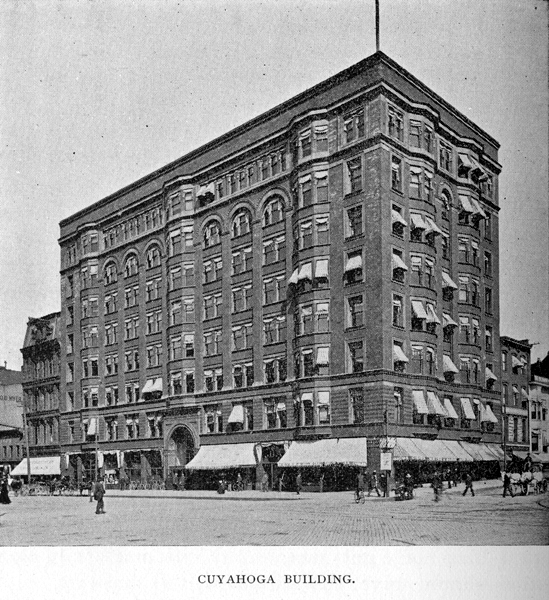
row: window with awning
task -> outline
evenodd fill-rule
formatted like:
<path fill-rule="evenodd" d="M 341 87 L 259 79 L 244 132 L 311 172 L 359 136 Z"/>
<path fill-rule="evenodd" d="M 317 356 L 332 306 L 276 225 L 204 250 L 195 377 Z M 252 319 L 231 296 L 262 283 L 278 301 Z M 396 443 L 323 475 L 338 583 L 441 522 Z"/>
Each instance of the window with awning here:
<path fill-rule="evenodd" d="M 407 266 L 402 259 L 398 254 L 393 253 L 392 258 L 392 268 L 393 270 L 398 269 L 400 269 L 404 271 L 408 271 L 408 267 Z"/>
<path fill-rule="evenodd" d="M 416 412 L 423 415 L 429 414 L 429 409 L 425 398 L 425 394 L 423 390 L 413 390 L 412 393 L 413 401 Z"/>
<path fill-rule="evenodd" d="M 470 201 L 473 208 L 473 213 L 476 217 L 481 218 L 486 218 L 486 214 L 480 204 L 476 199 L 472 198 L 471 197 Z"/>
<path fill-rule="evenodd" d="M 449 327 L 457 327 L 458 325 L 456 321 L 452 319 L 452 317 L 446 313 L 443 313 L 443 326 L 444 328 Z"/>
<path fill-rule="evenodd" d="M 300 267 L 298 277 L 298 281 L 304 280 L 307 279 L 311 281 L 312 281 L 312 265 L 309 261 L 309 263 L 305 263 Z"/>
<path fill-rule="evenodd" d="M 485 369 L 485 375 L 486 381 L 497 381 L 497 378 L 493 372 L 487 366 Z"/>
<path fill-rule="evenodd" d="M 345 268 L 345 273 L 347 273 L 356 270 L 362 269 L 363 264 L 361 255 L 358 254 L 348 258 Z"/>
<path fill-rule="evenodd" d="M 318 347 L 317 350 L 316 364 L 319 365 L 328 365 L 329 363 L 329 347 Z"/>
<path fill-rule="evenodd" d="M 492 410 L 491 406 L 487 403 L 484 408 L 484 413 L 485 421 L 488 422 L 494 423 L 498 423 L 498 421 Z"/>
<path fill-rule="evenodd" d="M 294 285 L 298 283 L 298 278 L 299 270 L 297 267 L 293 272 L 288 281 L 289 284 L 294 284 Z"/>
<path fill-rule="evenodd" d="M 445 396 L 444 401 L 444 407 L 447 413 L 447 417 L 450 418 L 457 420 L 459 419 L 457 412 L 455 410 L 450 398 Z"/>
<path fill-rule="evenodd" d="M 93 436 L 97 435 L 98 431 L 98 420 L 95 416 L 89 419 L 89 421 L 88 426 L 86 434 L 88 436 Z"/>
<path fill-rule="evenodd" d="M 469 157 L 467 154 L 459 153 L 458 156 L 460 162 L 462 167 L 468 169 L 472 169 L 474 166 Z"/>
<path fill-rule="evenodd" d="M 162 393 L 163 391 L 163 382 L 162 378 L 155 378 L 151 387 L 150 392 L 157 392 Z"/>
<path fill-rule="evenodd" d="M 522 361 L 517 358 L 517 357 L 513 355 L 512 358 L 512 368 L 521 368 L 524 366 Z"/>
<path fill-rule="evenodd" d="M 444 271 L 442 271 L 442 288 L 458 289 L 458 287 L 455 282 L 451 279 L 450 275 Z"/>
<path fill-rule="evenodd" d="M 397 210 L 393 209 L 391 211 L 392 220 L 392 224 L 398 223 L 403 226 L 407 226 L 408 224 L 407 222 Z"/>
<path fill-rule="evenodd" d="M 317 279 L 324 278 L 328 278 L 328 259 L 318 259 L 315 264 L 315 278 Z"/>
<path fill-rule="evenodd" d="M 427 306 L 427 322 L 429 323 L 433 323 L 440 324 L 441 322 L 437 314 L 436 313 L 433 305 L 428 303 L 426 306 Z"/>
<path fill-rule="evenodd" d="M 152 379 L 148 379 L 142 390 L 142 395 L 152 392 L 152 388 L 154 383 L 154 380 Z"/>
<path fill-rule="evenodd" d="M 410 361 L 409 360 L 404 353 L 402 348 L 399 345 L 395 344 L 393 346 L 393 360 L 396 362 L 400 362 L 407 363 Z"/>
<path fill-rule="evenodd" d="M 443 235 L 443 231 L 438 227 L 432 218 L 426 216 L 425 221 L 427 226 L 426 230 L 426 234 L 439 235 Z"/>
<path fill-rule="evenodd" d="M 472 407 L 471 402 L 469 398 L 461 398 L 461 405 L 464 416 L 465 419 L 472 420 L 476 420 L 475 412 L 474 411 Z"/>
<path fill-rule="evenodd" d="M 448 355 L 444 354 L 443 357 L 443 372 L 446 373 L 451 373 L 458 374 L 459 372 L 458 368 L 456 366 Z"/>
<path fill-rule="evenodd" d="M 425 230 L 427 229 L 427 225 L 423 219 L 421 215 L 412 213 L 411 212 L 410 217 L 413 229 L 420 229 Z"/>
<path fill-rule="evenodd" d="M 521 388 L 521 393 L 522 397 L 526 400 L 529 400 L 529 395 L 525 389 L 526 388 Z"/>
<path fill-rule="evenodd" d="M 234 404 L 227 422 L 228 424 L 235 423 L 244 423 L 244 408 L 243 404 Z"/>
<path fill-rule="evenodd" d="M 415 318 L 423 320 L 426 320 L 428 317 L 427 313 L 425 310 L 422 302 L 418 300 L 412 300 L 411 303 L 412 307 L 412 311 Z"/>
<path fill-rule="evenodd" d="M 475 212 L 473 207 L 470 201 L 469 197 L 461 194 L 458 195 L 458 196 L 461 208 L 462 211 L 471 214 Z"/>
<path fill-rule="evenodd" d="M 436 393 L 432 391 L 427 391 L 427 403 L 429 414 L 445 417 L 448 416 L 446 411 L 442 405 Z"/>

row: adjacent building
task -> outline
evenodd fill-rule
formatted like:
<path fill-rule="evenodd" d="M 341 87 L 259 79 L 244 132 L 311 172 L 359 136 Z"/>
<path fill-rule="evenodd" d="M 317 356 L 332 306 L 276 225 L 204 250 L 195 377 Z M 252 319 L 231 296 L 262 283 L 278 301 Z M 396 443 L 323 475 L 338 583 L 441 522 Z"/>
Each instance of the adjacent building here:
<path fill-rule="evenodd" d="M 531 365 L 530 396 L 530 403 L 531 407 L 530 416 L 530 425 L 531 451 L 534 453 L 549 453 L 549 420 L 548 416 L 549 404 L 549 353 L 543 361 L 539 360 Z"/>
<path fill-rule="evenodd" d="M 532 345 L 526 340 L 518 340 L 505 336 L 501 336 L 501 366 L 502 388 L 502 400 L 504 407 L 504 417 L 505 425 L 504 432 L 506 449 L 523 458 L 530 449 L 530 397 L 529 393 L 530 375 L 530 353 Z"/>
<path fill-rule="evenodd" d="M 501 457 L 501 378 L 499 325 L 498 142 L 380 51 L 357 64 L 61 222 L 61 362 L 59 439 L 69 474 L 81 478 L 98 466 L 114 478 L 143 479 L 178 475 L 185 466 L 189 485 L 207 485 L 208 474 L 242 472 L 249 481 L 267 474 L 272 485 L 286 467 L 289 480 L 297 468 L 333 487 L 348 485 L 357 466 L 381 467 L 380 449 L 388 450 L 395 462 L 496 460 Z"/>
<path fill-rule="evenodd" d="M 55 312 L 39 318 L 29 318 L 22 350 L 23 363 L 23 394 L 25 403 L 30 457 L 60 457 L 61 453 L 59 433 L 60 413 L 59 391 L 60 385 L 60 312 Z M 57 469 L 59 469 L 59 460 L 57 460 Z"/>
<path fill-rule="evenodd" d="M 0 470 L 9 471 L 20 462 L 24 454 L 23 425 L 23 402 L 22 383 L 23 377 L 21 371 L 8 369 L 6 364 L 0 367 Z"/>

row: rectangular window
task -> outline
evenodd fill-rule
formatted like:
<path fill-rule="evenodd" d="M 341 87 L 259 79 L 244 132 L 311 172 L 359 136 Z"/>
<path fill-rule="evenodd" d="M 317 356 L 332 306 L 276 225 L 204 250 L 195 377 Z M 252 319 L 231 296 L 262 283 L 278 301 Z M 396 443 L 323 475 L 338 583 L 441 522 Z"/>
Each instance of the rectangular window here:
<path fill-rule="evenodd" d="M 364 322 L 364 316 L 363 295 L 355 295 L 347 298 L 348 310 L 348 327 L 354 328 L 363 326 Z"/>
<path fill-rule="evenodd" d="M 362 372 L 364 369 L 364 356 L 363 341 L 351 341 L 353 342 L 348 342 L 349 372 L 354 373 Z"/>
<path fill-rule="evenodd" d="M 418 167 L 410 166 L 409 193 L 409 197 L 419 199 L 422 197 L 421 190 L 421 181 L 422 169 Z"/>
<path fill-rule="evenodd" d="M 347 162 L 347 178 L 348 184 L 347 189 L 347 193 L 354 193 L 362 191 L 362 160 L 360 156 Z"/>
<path fill-rule="evenodd" d="M 359 236 L 363 234 L 363 209 L 362 205 L 357 205 L 346 210 L 345 233 L 345 238 L 351 238 Z"/>
<path fill-rule="evenodd" d="M 391 106 L 389 106 L 388 111 L 388 125 L 389 135 L 399 140 L 399 141 L 403 141 L 403 113 L 402 113 Z"/>
<path fill-rule="evenodd" d="M 403 297 L 397 294 L 393 294 L 392 305 L 392 322 L 393 326 L 402 328 L 404 326 L 403 305 Z"/>
<path fill-rule="evenodd" d="M 351 417 L 350 421 L 354 424 L 364 424 L 365 420 L 365 405 L 364 392 L 362 388 L 353 388 L 349 390 Z"/>
<path fill-rule="evenodd" d="M 391 186 L 394 191 L 402 192 L 402 160 L 394 155 L 391 159 Z"/>

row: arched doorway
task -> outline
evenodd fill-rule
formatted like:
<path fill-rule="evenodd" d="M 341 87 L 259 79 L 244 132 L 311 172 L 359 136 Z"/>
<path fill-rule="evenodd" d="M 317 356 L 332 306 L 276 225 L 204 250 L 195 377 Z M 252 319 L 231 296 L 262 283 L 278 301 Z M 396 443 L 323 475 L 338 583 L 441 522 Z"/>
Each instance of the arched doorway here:
<path fill-rule="evenodd" d="M 197 447 L 194 435 L 186 425 L 176 426 L 171 433 L 167 442 L 166 461 L 167 479 L 170 480 L 173 487 L 178 488 L 183 479 L 183 467 L 194 457 L 197 452 Z"/>

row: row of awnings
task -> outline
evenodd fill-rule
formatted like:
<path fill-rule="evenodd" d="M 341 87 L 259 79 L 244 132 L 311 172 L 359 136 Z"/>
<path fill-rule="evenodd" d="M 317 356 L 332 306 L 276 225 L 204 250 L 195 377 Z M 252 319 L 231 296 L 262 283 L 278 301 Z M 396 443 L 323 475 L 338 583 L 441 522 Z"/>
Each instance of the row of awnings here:
<path fill-rule="evenodd" d="M 296 468 L 315 467 L 324 467 L 337 464 L 354 467 L 367 467 L 367 439 L 363 437 L 356 438 L 334 438 L 318 440 L 299 440 L 284 443 L 287 449 L 278 463 L 278 467 L 292 467 Z M 452 440 L 426 440 L 419 438 L 408 438 L 400 437 L 395 439 L 393 458 L 395 462 L 411 460 L 420 461 L 443 462 L 503 461 L 504 454 L 500 447 L 495 444 L 483 443 L 474 443 Z M 184 468 L 191 470 L 218 470 L 238 468 L 254 468 L 262 459 L 262 445 L 251 443 L 202 445 L 197 454 Z"/>
<path fill-rule="evenodd" d="M 439 228 L 431 217 L 427 216 L 423 216 L 419 214 L 415 213 L 411 213 L 410 217 L 412 224 L 412 229 L 420 229 L 424 231 L 428 236 L 429 234 L 436 235 L 442 235 L 446 237 L 450 237 L 446 233 Z M 393 221 L 394 223 L 394 216 Z"/>
<path fill-rule="evenodd" d="M 480 181 L 488 179 L 489 176 L 479 163 L 475 158 L 464 153 L 458 153 L 458 157 L 460 162 L 460 166 L 466 169 L 472 173 L 476 173 L 479 180 Z"/>
<path fill-rule="evenodd" d="M 527 391 L 523 388 L 520 389 L 515 385 L 512 386 L 513 391 L 515 394 L 519 394 L 520 393 L 525 400 L 530 400 L 530 397 Z"/>
<path fill-rule="evenodd" d="M 525 359 L 521 359 L 514 355 L 512 355 L 511 360 L 512 368 L 518 368 L 527 367 L 528 363 Z"/>
<path fill-rule="evenodd" d="M 412 395 L 415 409 L 418 414 L 423 415 L 433 415 L 446 418 L 459 419 L 458 415 L 450 399 L 445 397 L 442 403 L 437 395 L 434 391 L 413 390 Z M 488 422 L 497 423 L 498 421 L 489 404 L 482 404 L 479 399 L 472 400 L 479 408 L 481 422 Z M 476 420 L 476 416 L 469 398 L 460 398 L 461 406 L 465 419 L 472 420 Z"/>
<path fill-rule="evenodd" d="M 503 451 L 497 444 L 481 443 L 475 443 L 453 440 L 426 440 L 419 438 L 396 438 L 396 443 L 393 452 L 393 461 L 398 462 L 410 460 L 436 462 L 455 462 L 492 461 L 503 461 L 504 457 Z"/>

